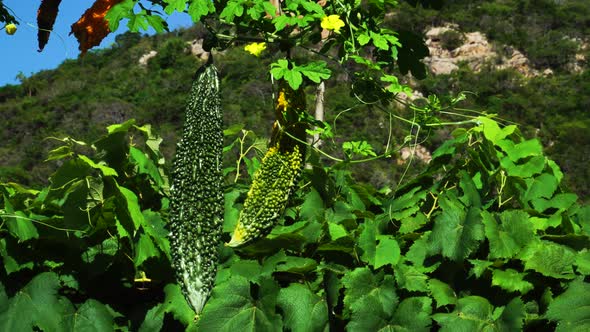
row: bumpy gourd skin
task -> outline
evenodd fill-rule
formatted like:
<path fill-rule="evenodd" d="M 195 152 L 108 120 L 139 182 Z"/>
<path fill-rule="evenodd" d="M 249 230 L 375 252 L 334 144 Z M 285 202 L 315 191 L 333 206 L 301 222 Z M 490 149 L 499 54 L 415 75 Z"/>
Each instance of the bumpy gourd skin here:
<path fill-rule="evenodd" d="M 284 85 L 280 88 L 276 110 L 277 120 L 274 125 L 268 150 L 263 158 L 259 169 L 255 172 L 252 184 L 239 217 L 238 222 L 228 246 L 233 247 L 241 246 L 268 234 L 284 212 L 290 196 L 294 191 L 302 169 L 305 151 L 305 132 L 306 126 L 300 120 L 302 114 L 305 110 L 305 96 L 302 89 L 295 91 Z"/>
<path fill-rule="evenodd" d="M 214 285 L 218 259 L 218 246 L 221 236 L 223 219 L 222 156 L 223 141 L 222 120 L 219 91 L 219 81 L 216 68 L 209 62 L 196 73 L 188 101 L 182 138 L 177 146 L 172 172 L 171 201 L 170 205 L 171 253 L 173 267 L 184 295 L 197 314 L 200 313 Z"/>

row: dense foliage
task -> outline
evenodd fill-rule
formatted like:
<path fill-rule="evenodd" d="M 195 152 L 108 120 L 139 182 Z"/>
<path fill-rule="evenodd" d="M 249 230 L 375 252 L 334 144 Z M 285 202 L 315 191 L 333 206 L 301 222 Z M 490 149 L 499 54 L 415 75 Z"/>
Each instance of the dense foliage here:
<path fill-rule="evenodd" d="M 303 331 L 375 331 L 534 330 L 581 331 L 590 329 L 590 251 L 590 208 L 563 184 L 564 176 L 558 164 L 546 156 L 541 141 L 508 121 L 466 107 L 464 89 L 482 84 L 470 107 L 482 104 L 504 116 L 506 110 L 531 108 L 539 118 L 544 104 L 518 98 L 537 96 L 536 88 L 557 84 L 569 74 L 563 69 L 553 80 L 525 79 L 508 70 L 499 73 L 501 85 L 496 87 L 463 68 L 449 76 L 428 79 L 420 87 L 428 96 L 410 103 L 399 94 L 411 95 L 411 79 L 400 74 L 426 75 L 420 59 L 428 53 L 419 36 L 396 25 L 405 20 L 387 12 L 397 1 L 334 1 L 288 0 L 275 7 L 265 0 L 191 1 L 148 1 L 168 13 L 186 11 L 208 31 L 192 29 L 204 36 L 203 48 L 218 48 L 226 126 L 197 136 L 224 136 L 223 165 L 220 169 L 221 147 L 183 140 L 176 152 L 176 166 L 169 181 L 173 134 L 182 119 L 189 128 L 199 119 L 189 111 L 206 110 L 190 104 L 200 97 L 217 104 L 217 91 L 190 97 L 186 119 L 181 117 L 190 77 L 199 62 L 187 54 L 182 31 L 175 38 L 120 36 L 117 47 L 89 54 L 84 59 L 64 64 L 69 80 L 49 71 L 0 91 L 11 119 L 18 115 L 15 131 L 31 132 L 46 123 L 87 132 L 79 137 L 60 131 L 44 144 L 29 144 L 32 166 L 44 157 L 48 181 L 33 188 L 10 180 L 27 174 L 9 170 L 0 182 L 0 330 L 96 330 Z M 191 252 L 191 248 L 218 242 L 189 236 L 221 221 L 198 217 L 186 221 L 177 207 L 212 183 L 211 176 L 189 177 L 179 161 L 197 164 L 207 158 L 215 160 L 215 184 L 221 174 L 224 185 L 208 193 L 217 202 L 223 196 L 222 243 L 218 246 L 219 264 L 211 296 L 200 313 L 201 297 L 194 312 L 173 276 L 184 264 L 215 263 L 210 251 Z M 267 73 L 283 87 L 295 90 L 299 101 L 320 82 L 328 82 L 327 108 L 331 117 L 322 122 L 304 111 L 303 103 L 292 103 L 297 112 L 288 113 L 291 98 L 269 98 L 272 88 Z M 124 17 L 131 29 L 163 25 L 160 11 L 145 8 L 141 1 L 123 0 L 105 14 L 113 31 Z M 261 233 L 251 243 L 234 247 L 230 240 L 245 211 Z M 415 150 L 419 143 L 433 148 L 430 162 L 419 165 L 410 157 L 402 168 L 390 164 L 403 147 Z M 264 159 L 266 140 L 253 133 L 270 130 L 273 108 L 279 120 L 292 115 L 277 141 L 272 138 Z M 255 42 L 244 49 L 257 57 L 269 48 L 264 59 L 246 58 L 243 50 L 228 47 L 243 42 Z M 279 196 L 265 195 L 271 202 L 247 199 L 269 188 L 280 190 Z M 137 59 L 155 47 L 159 52 L 143 66 L 135 65 Z M 562 112 L 583 118 L 584 114 L 574 100 Z M 447 49 L 459 44 L 462 36 L 450 34 L 443 37 Z M 300 166 L 305 163 L 302 176 L 282 174 L 291 166 Z M 297 149 L 277 157 L 288 137 Z M 562 83 L 564 91 L 585 88 L 583 71 L 576 87 Z M 82 79 L 88 77 L 109 81 L 107 87 Z M 415 9 L 409 16 L 431 15 L 428 9 Z M 483 2 L 477 9 L 498 10 L 497 6 Z M 509 95 L 504 104 L 493 98 L 499 93 Z M 367 181 L 368 172 L 380 175 L 380 181 Z M 339 75 L 346 79 L 347 87 L 333 83 Z M 304 131 L 322 142 L 306 142 Z M 372 171 L 376 159 L 388 166 Z M 160 123 L 160 129 L 135 123 Z M 305 144 L 307 152 L 304 161 L 299 153 Z M 189 263 L 178 260 L 186 251 Z M 422 7 L 439 2 L 422 0 Z M 269 71 L 255 70 L 263 64 Z"/>
<path fill-rule="evenodd" d="M 438 326 L 444 331 L 461 326 L 471 331 L 486 328 L 513 330 L 528 328 L 570 331 L 588 328 L 588 318 L 583 308 L 590 300 L 587 279 L 590 272 L 590 207 L 577 205 L 576 196 L 559 188 L 563 175 L 554 162 L 544 156 L 538 140 L 524 140 L 515 126 L 501 127 L 494 120 L 481 117 L 478 126 L 453 131 L 453 137 L 436 150 L 426 172 L 392 193 L 353 182 L 345 162 L 330 168 L 317 164 L 305 173 L 295 197 L 279 225 L 266 238 L 240 249 L 221 248 L 221 265 L 212 297 L 195 325 L 204 331 L 233 331 L 238 326 L 261 331 L 290 330 L 295 331 L 400 329 L 418 331 Z M 108 133 L 92 143 L 67 138 L 48 156 L 62 164 L 50 179 L 50 185 L 38 191 L 12 183 L 2 183 L 2 258 L 0 303 L 2 330 L 28 330 L 33 326 L 52 331 L 93 326 L 105 331 L 115 326 L 124 330 L 156 330 L 195 324 L 192 312 L 174 281 L 169 259 L 170 246 L 167 238 L 168 186 L 164 160 L 159 150 L 161 139 L 147 126 L 138 126 L 132 121 L 108 127 Z M 228 241 L 236 223 L 251 176 L 235 178 L 235 167 L 226 167 L 224 239 Z M 240 166 L 254 174 L 256 160 L 245 156 Z M 239 141 L 243 133 L 230 129 L 225 133 Z M 225 151 L 232 154 L 239 147 L 230 145 Z"/>

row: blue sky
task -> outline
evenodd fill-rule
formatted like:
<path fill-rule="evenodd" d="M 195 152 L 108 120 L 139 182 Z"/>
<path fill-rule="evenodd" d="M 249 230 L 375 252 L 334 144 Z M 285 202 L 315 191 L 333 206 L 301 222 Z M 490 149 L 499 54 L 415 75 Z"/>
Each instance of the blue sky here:
<path fill-rule="evenodd" d="M 0 31 L 0 86 L 20 83 L 16 78 L 20 71 L 27 76 L 45 69 L 51 69 L 55 68 L 66 59 L 77 58 L 79 53 L 77 41 L 73 35 L 69 35 L 71 24 L 77 21 L 87 8 L 93 4 L 94 0 L 62 0 L 53 31 L 45 48 L 41 53 L 37 52 L 38 48 L 36 22 L 36 14 L 41 0 L 4 0 L 4 5 L 12 10 L 20 23 L 17 32 L 11 36 L 6 34 L 4 30 Z M 167 19 L 169 26 L 171 30 L 181 27 L 187 27 L 192 24 L 188 14 L 175 13 Z M 99 47 L 107 47 L 113 43 L 116 35 L 126 31 L 126 27 L 123 21 L 118 30 L 105 38 Z"/>

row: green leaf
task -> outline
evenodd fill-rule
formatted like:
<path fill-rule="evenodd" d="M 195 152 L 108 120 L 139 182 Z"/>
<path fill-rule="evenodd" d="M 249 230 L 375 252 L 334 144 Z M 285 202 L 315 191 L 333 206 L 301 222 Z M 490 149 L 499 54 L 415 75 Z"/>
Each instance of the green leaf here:
<path fill-rule="evenodd" d="M 410 332 L 418 332 L 422 331 L 426 332 L 430 331 L 430 326 L 432 321 L 430 316 L 432 312 L 432 300 L 427 297 L 410 297 L 403 300 L 398 306 L 388 327 L 381 330 L 386 330 Z"/>
<path fill-rule="evenodd" d="M 441 327 L 440 332 L 472 331 L 494 331 L 494 321 L 492 316 L 494 307 L 485 298 L 477 296 L 469 296 L 459 299 L 454 311 L 450 313 L 438 313 L 431 316 Z"/>
<path fill-rule="evenodd" d="M 300 71 L 295 69 L 288 70 L 284 72 L 283 79 L 287 81 L 289 85 L 293 90 L 297 90 L 299 88 L 303 81 L 303 79 L 302 75 Z"/>
<path fill-rule="evenodd" d="M 328 223 L 328 229 L 330 236 L 331 241 L 335 241 L 341 238 L 347 237 L 349 235 L 346 229 L 343 225 L 332 223 Z"/>
<path fill-rule="evenodd" d="M 357 40 L 360 46 L 364 46 L 364 45 L 368 44 L 371 39 L 371 37 L 367 34 L 363 33 L 357 36 Z"/>
<path fill-rule="evenodd" d="M 155 246 L 150 236 L 144 233 L 141 233 L 138 241 L 135 246 L 135 252 L 134 263 L 136 267 L 140 266 L 143 262 L 152 257 L 159 257 L 159 252 Z"/>
<path fill-rule="evenodd" d="M 403 288 L 409 291 L 413 291 L 428 292 L 428 285 L 427 280 L 429 279 L 427 275 L 422 272 L 418 267 L 411 266 L 404 264 L 397 264 L 394 268 L 396 281 L 399 287 Z"/>
<path fill-rule="evenodd" d="M 558 185 L 558 182 L 556 177 L 548 173 L 544 173 L 539 176 L 531 179 L 527 179 L 527 190 L 525 194 L 525 201 L 528 201 L 539 198 L 551 198 L 557 189 Z"/>
<path fill-rule="evenodd" d="M 534 209 L 540 212 L 544 212 L 548 209 L 553 208 L 561 210 L 565 210 L 572 206 L 576 202 L 578 198 L 577 194 L 569 193 L 561 193 L 556 195 L 552 198 L 548 200 L 543 198 L 532 199 L 532 204 Z"/>
<path fill-rule="evenodd" d="M 157 186 L 156 189 L 161 188 L 164 184 L 164 180 L 161 175 L 155 163 L 144 153 L 140 150 L 134 147 L 130 147 L 130 160 L 134 162 L 138 165 L 138 170 L 140 174 L 145 174 L 149 176 L 153 180 Z"/>
<path fill-rule="evenodd" d="M 377 228 L 377 222 L 371 219 L 366 219 L 363 224 L 361 233 L 358 238 L 359 242 L 359 246 L 363 251 L 361 258 L 376 269 L 388 264 L 395 265 L 399 261 L 400 255 L 400 249 L 396 240 L 392 237 L 388 235 L 379 235 Z"/>
<path fill-rule="evenodd" d="M 244 11 L 243 2 L 242 0 L 231 0 L 229 1 L 228 1 L 225 7 L 220 14 L 220 19 L 224 20 L 229 23 L 233 22 L 234 18 L 236 17 L 240 17 L 242 16 Z"/>
<path fill-rule="evenodd" d="M 234 205 L 237 199 L 240 197 L 241 193 L 239 190 L 233 190 L 224 194 L 224 217 L 223 232 L 227 232 L 231 233 L 235 228 L 237 221 L 239 217 L 239 209 L 235 208 Z"/>
<path fill-rule="evenodd" d="M 23 288 L 17 292 L 8 302 L 8 304 L 4 306 L 6 310 L 0 313 L 0 330 L 5 331 L 33 331 L 33 325 L 45 331 L 61 331 L 63 317 L 69 317 L 73 315 L 73 306 L 68 300 L 58 294 L 59 287 L 59 279 L 56 273 L 46 272 L 37 275 Z"/>
<path fill-rule="evenodd" d="M 472 206 L 466 211 L 462 204 L 455 198 L 448 195 L 440 195 L 439 202 L 443 212 L 436 218 L 430 238 L 430 246 L 431 253 L 440 253 L 444 256 L 456 261 L 462 260 L 466 258 L 479 247 L 479 243 L 484 239 L 484 231 L 481 219 L 481 210 Z"/>
<path fill-rule="evenodd" d="M 428 281 L 428 287 L 432 296 L 436 302 L 436 307 L 438 308 L 446 305 L 453 304 L 457 304 L 457 296 L 451 287 L 447 284 L 437 279 L 433 278 Z"/>
<path fill-rule="evenodd" d="M 521 294 L 525 294 L 534 288 L 533 284 L 523 279 L 526 275 L 526 273 L 520 273 L 513 269 L 508 269 L 504 270 L 494 269 L 492 273 L 492 285 L 497 286 L 509 292 L 520 292 Z"/>
<path fill-rule="evenodd" d="M 129 21 L 127 22 L 127 26 L 131 32 L 137 32 L 141 30 L 148 30 L 149 26 L 147 19 L 147 14 L 146 10 L 143 10 L 138 13 L 129 17 Z"/>
<path fill-rule="evenodd" d="M 526 314 L 525 310 L 525 306 L 523 302 L 520 298 L 514 298 L 509 302 L 503 310 L 502 313 L 497 321 L 497 325 L 500 331 L 522 331 L 524 321 Z"/>
<path fill-rule="evenodd" d="M 516 162 L 521 159 L 528 157 L 535 156 L 541 156 L 543 153 L 543 149 L 541 144 L 538 139 L 533 139 L 529 140 L 516 144 L 514 144 L 512 140 L 506 139 L 497 143 L 507 154 L 511 161 Z"/>
<path fill-rule="evenodd" d="M 394 282 L 392 276 L 388 275 L 384 277 L 376 276 L 368 268 L 358 268 L 349 272 L 342 278 L 342 282 L 345 288 L 344 306 L 353 313 L 350 322 L 347 326 L 347 330 L 370 331 L 375 331 L 379 328 L 385 326 L 391 318 L 391 315 L 398 303 L 398 298 L 395 292 Z"/>
<path fill-rule="evenodd" d="M 133 9 L 136 2 L 133 0 L 125 0 L 110 8 L 105 17 L 105 19 L 109 25 L 109 30 L 114 33 L 118 28 L 120 21 L 125 18 L 130 18 L 133 14 Z"/>
<path fill-rule="evenodd" d="M 485 227 L 485 234 L 489 241 L 490 251 L 488 255 L 490 259 L 499 258 L 511 258 L 519 252 L 524 247 L 534 239 L 535 234 L 534 228 L 527 213 L 521 210 L 508 210 L 498 214 L 492 214 L 486 211 L 482 211 L 482 216 Z"/>
<path fill-rule="evenodd" d="M 473 267 L 470 271 L 470 275 L 474 275 L 477 277 L 475 278 L 480 278 L 485 271 L 494 263 L 490 261 L 473 259 L 468 261 L 473 265 Z"/>
<path fill-rule="evenodd" d="M 501 129 L 499 125 L 495 120 L 485 117 L 478 117 L 477 121 L 481 124 L 480 127 L 483 132 L 485 138 L 495 144 L 499 143 L 505 138 L 516 130 L 516 126 L 514 125 L 507 126 Z"/>
<path fill-rule="evenodd" d="M 173 13 L 174 11 L 183 12 L 186 7 L 187 0 L 162 0 L 167 4 L 165 8 L 164 7 L 165 13 L 169 15 Z"/>
<path fill-rule="evenodd" d="M 328 319 L 328 310 L 325 299 L 315 294 L 306 286 L 300 284 L 292 283 L 286 288 L 281 289 L 277 298 L 277 303 L 284 313 L 284 326 L 294 332 L 319 331 L 323 331 L 327 329 Z"/>
<path fill-rule="evenodd" d="M 112 168 L 104 165 L 98 164 L 91 160 L 91 159 L 84 155 L 78 155 L 78 158 L 92 168 L 100 170 L 101 172 L 104 176 L 118 176 L 117 172 Z"/>
<path fill-rule="evenodd" d="M 533 270 L 545 276 L 561 279 L 571 279 L 575 278 L 573 267 L 576 257 L 576 252 L 568 247 L 548 241 L 534 241 L 518 256 L 524 263 L 525 270 Z"/>
<path fill-rule="evenodd" d="M 586 331 L 590 330 L 590 305 L 590 284 L 579 279 L 570 283 L 566 291 L 562 294 L 558 296 L 552 301 L 547 310 L 546 317 L 550 320 L 558 322 L 555 332 L 580 331 Z"/>
<path fill-rule="evenodd" d="M 401 225 L 399 231 L 402 234 L 406 234 L 411 233 L 416 231 L 425 225 L 429 221 L 423 213 L 418 213 L 414 216 L 406 217 L 401 220 Z M 407 209 L 403 211 L 411 211 L 411 209 Z"/>
<path fill-rule="evenodd" d="M 94 263 L 94 262 L 98 255 L 113 256 L 118 252 L 119 248 L 119 240 L 115 237 L 111 237 L 106 239 L 102 242 L 96 246 L 88 247 L 87 250 L 82 253 L 82 260 L 87 263 Z M 109 260 L 113 260 L 110 257 Z"/>
<path fill-rule="evenodd" d="M 379 49 L 383 50 L 387 50 L 389 49 L 389 45 L 387 39 L 382 35 L 378 33 L 372 32 L 374 31 L 369 31 L 369 34 L 372 40 L 373 40 L 373 44 Z"/>
<path fill-rule="evenodd" d="M 40 238 L 36 228 L 33 224 L 31 220 L 27 217 L 25 213 L 21 211 L 15 211 L 14 208 L 7 197 L 4 195 L 4 208 L 7 215 L 1 217 L 6 220 L 7 227 L 9 231 L 14 237 L 18 238 L 20 242 L 26 241 L 35 238 Z"/>
<path fill-rule="evenodd" d="M 72 316 L 72 331 L 87 331 L 89 332 L 114 331 L 114 319 L 113 310 L 99 301 L 92 299 L 87 299 L 77 310 Z"/>
<path fill-rule="evenodd" d="M 327 66 L 326 62 L 322 61 L 314 61 L 302 66 L 299 66 L 298 69 L 302 74 L 315 83 L 319 83 L 323 80 L 329 79 L 331 75 L 331 70 L 325 66 Z"/>
<path fill-rule="evenodd" d="M 171 313 L 175 319 L 181 322 L 185 325 L 189 325 L 193 321 L 195 316 L 195 312 L 191 308 L 187 302 L 181 291 L 180 287 L 176 284 L 167 284 L 164 288 L 165 297 L 164 300 L 164 309 L 165 313 Z"/>
<path fill-rule="evenodd" d="M 481 198 L 475 183 L 467 171 L 460 171 L 460 180 L 459 185 L 462 190 L 464 195 L 460 199 L 463 204 L 467 206 L 471 206 L 481 208 Z"/>
<path fill-rule="evenodd" d="M 577 268 L 577 272 L 581 274 L 586 276 L 590 275 L 590 251 L 586 249 L 584 249 L 577 254 L 575 264 Z"/>
<path fill-rule="evenodd" d="M 428 240 L 430 236 L 431 232 L 430 231 L 426 231 L 416 240 L 414 242 L 410 247 L 408 251 L 405 256 L 406 259 L 414 264 L 414 266 L 422 266 L 424 263 L 424 261 L 428 254 L 429 246 Z"/>
<path fill-rule="evenodd" d="M 168 31 L 168 27 L 167 23 L 161 16 L 153 14 L 151 14 L 146 16 L 146 19 L 149 25 L 150 26 L 158 33 L 163 33 L 164 31 Z"/>
<path fill-rule="evenodd" d="M 124 187 L 120 186 L 118 188 L 120 193 L 119 197 L 122 201 L 123 204 L 118 204 L 116 209 L 122 213 L 118 213 L 119 217 L 124 218 L 131 222 L 133 227 L 133 231 L 138 229 L 145 222 L 138 200 L 138 198 L 134 192 Z"/>
<path fill-rule="evenodd" d="M 324 203 L 320 195 L 316 189 L 312 188 L 309 193 L 305 195 L 304 201 L 300 208 L 300 217 L 304 220 L 315 220 L 323 214 L 324 207 Z"/>
<path fill-rule="evenodd" d="M 252 298 L 250 284 L 248 280 L 242 277 L 234 276 L 227 281 L 216 286 L 211 297 L 203 310 L 197 323 L 198 330 L 207 331 L 231 332 L 240 331 L 282 331 L 282 322 L 280 317 L 275 311 L 276 298 L 278 291 L 278 287 L 272 280 L 266 280 L 259 288 L 259 296 L 257 300 Z"/>
<path fill-rule="evenodd" d="M 170 249 L 170 245 L 168 237 L 169 231 L 165 228 L 166 224 L 159 213 L 149 210 L 144 210 L 143 214 L 145 222 L 143 228 L 146 234 L 150 235 L 151 238 L 160 251 L 164 253 L 169 257 Z"/>
<path fill-rule="evenodd" d="M 378 244 L 377 244 L 374 262 L 374 266 L 376 269 L 385 265 L 389 264 L 393 266 L 397 264 L 400 258 L 400 248 L 397 242 L 394 238 L 389 235 L 378 235 L 377 238 Z"/>
<path fill-rule="evenodd" d="M 537 156 L 533 157 L 525 163 L 516 165 L 507 157 L 500 160 L 501 166 L 505 169 L 509 176 L 517 177 L 522 178 L 528 178 L 541 173 L 545 167 L 546 161 L 547 160 L 545 156 Z"/>
<path fill-rule="evenodd" d="M 212 1 L 202 0 L 192 0 L 189 5 L 188 12 L 191 17 L 192 21 L 196 23 L 200 21 L 202 17 L 207 15 L 207 14 L 215 12 L 215 8 Z"/>
<path fill-rule="evenodd" d="M 17 272 L 23 269 L 31 269 L 32 271 L 34 265 L 33 261 L 20 262 L 9 254 L 7 246 L 7 238 L 0 238 L 0 254 L 2 258 L 4 268 L 8 276 L 12 273 Z"/>
<path fill-rule="evenodd" d="M 189 306 L 177 284 L 167 284 L 164 288 L 165 297 L 163 302 L 156 305 L 148 311 L 139 329 L 142 332 L 155 332 L 160 331 L 163 325 L 165 314 L 170 313 L 177 320 L 190 327 L 194 321 L 195 313 Z"/>

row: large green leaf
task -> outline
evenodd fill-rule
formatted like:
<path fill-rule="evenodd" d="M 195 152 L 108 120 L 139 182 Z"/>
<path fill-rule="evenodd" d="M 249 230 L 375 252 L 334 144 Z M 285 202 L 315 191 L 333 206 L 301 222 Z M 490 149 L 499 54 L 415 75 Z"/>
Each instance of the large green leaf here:
<path fill-rule="evenodd" d="M 169 284 L 164 287 L 165 298 L 163 303 L 158 304 L 148 311 L 140 328 L 139 331 L 145 332 L 152 331 L 154 332 L 161 331 L 163 324 L 165 314 L 170 313 L 177 320 L 186 325 L 192 326 L 190 325 L 194 322 L 195 312 L 191 309 L 177 284 Z"/>
<path fill-rule="evenodd" d="M 321 331 L 327 331 L 328 327 L 328 310 L 325 299 L 315 294 L 306 286 L 299 284 L 293 283 L 286 288 L 282 288 L 279 293 L 277 300 L 277 304 L 283 311 L 284 321 L 285 327 L 294 332 Z"/>
<path fill-rule="evenodd" d="M 300 215 L 303 220 L 313 220 L 319 217 L 323 214 L 324 208 L 324 204 L 322 199 L 319 193 L 313 188 L 309 193 L 306 194 L 304 202 L 301 206 L 300 211 Z"/>
<path fill-rule="evenodd" d="M 100 302 L 93 299 L 89 299 L 81 305 L 71 317 L 71 325 L 72 331 L 84 331 L 93 332 L 114 331 L 114 313 L 112 309 Z"/>
<path fill-rule="evenodd" d="M 403 300 L 398 306 L 390 322 L 387 326 L 380 329 L 379 331 L 413 332 L 418 332 L 422 331 L 426 332 L 430 331 L 430 326 L 432 322 L 431 316 L 432 308 L 432 300 L 427 297 L 410 297 Z"/>
<path fill-rule="evenodd" d="M 572 282 L 564 293 L 555 298 L 551 303 L 547 311 L 546 316 L 550 320 L 558 322 L 556 332 L 583 331 L 590 331 L 590 284 L 585 282 L 581 278 Z"/>
<path fill-rule="evenodd" d="M 3 306 L 6 309 L 0 313 L 0 330 L 5 331 L 31 331 L 35 325 L 45 331 L 64 331 L 63 319 L 74 314 L 72 304 L 65 298 L 59 295 L 58 291 L 60 287 L 57 274 L 50 272 L 45 272 L 34 277 L 25 287 L 20 290 Z"/>
<path fill-rule="evenodd" d="M 396 239 L 388 235 L 379 235 L 377 227 L 377 222 L 371 219 L 366 219 L 363 225 L 363 229 L 359 237 L 359 246 L 363 251 L 361 258 L 376 269 L 388 264 L 395 265 L 399 261 L 400 255 L 400 249 Z"/>
<path fill-rule="evenodd" d="M 436 302 L 436 308 L 443 306 L 451 304 L 457 304 L 457 296 L 452 288 L 447 284 L 437 279 L 433 278 L 428 281 L 428 285 L 430 292 L 432 296 Z"/>
<path fill-rule="evenodd" d="M 458 261 L 462 260 L 466 258 L 479 247 L 480 241 L 484 239 L 484 231 L 481 219 L 481 212 L 479 208 L 471 207 L 466 210 L 459 200 L 451 195 L 440 195 L 439 202 L 443 212 L 436 219 L 430 238 L 430 249 L 431 253 L 436 254 L 440 253 L 445 257 Z"/>
<path fill-rule="evenodd" d="M 525 270 L 532 270 L 549 277 L 564 279 L 573 279 L 575 276 L 573 269 L 573 265 L 576 258 L 576 252 L 570 248 L 550 241 L 534 241 L 518 256 L 524 263 Z"/>
<path fill-rule="evenodd" d="M 398 303 L 398 298 L 395 291 L 395 287 L 393 279 L 390 275 L 384 277 L 375 276 L 368 268 L 358 268 L 345 275 L 342 279 L 345 289 L 344 305 L 352 314 L 350 322 L 346 328 L 351 331 L 375 331 L 380 328 L 386 326 L 390 321 L 393 312 Z"/>
<path fill-rule="evenodd" d="M 498 214 L 492 214 L 486 211 L 482 211 L 482 216 L 485 227 L 485 234 L 489 242 L 490 250 L 488 254 L 489 258 L 510 258 L 517 254 L 519 251 L 534 239 L 534 228 L 527 213 L 521 210 L 508 210 Z"/>
<path fill-rule="evenodd" d="M 458 302 L 453 312 L 449 313 L 438 313 L 431 316 L 441 327 L 440 332 L 475 331 L 494 330 L 493 307 L 485 298 L 477 296 L 468 296 L 458 300 Z"/>
<path fill-rule="evenodd" d="M 3 215 L 1 218 L 7 219 L 6 220 L 7 227 L 11 234 L 15 237 L 20 241 L 26 241 L 34 238 L 38 238 L 39 236 L 37 229 L 29 219 L 24 212 L 20 211 L 15 211 L 13 207 L 8 198 L 4 195 L 4 208 L 7 215 Z"/>
<path fill-rule="evenodd" d="M 156 164 L 143 152 L 139 149 L 135 147 L 130 147 L 130 160 L 134 161 L 137 165 L 139 174 L 144 174 L 148 175 L 151 180 L 156 184 L 155 188 L 158 189 L 162 187 L 165 183 Z"/>
<path fill-rule="evenodd" d="M 403 288 L 409 291 L 413 291 L 428 292 L 428 276 L 424 272 L 424 268 L 407 265 L 402 263 L 403 264 L 397 264 L 394 268 L 396 281 L 399 287 Z"/>
<path fill-rule="evenodd" d="M 282 321 L 280 316 L 275 312 L 276 298 L 278 291 L 278 286 L 272 281 L 268 279 L 261 283 L 258 289 L 257 300 L 252 297 L 250 282 L 242 277 L 236 276 L 229 279 L 228 281 L 216 286 L 211 297 L 205 306 L 197 323 L 199 330 L 204 331 L 234 332 L 237 331 L 266 331 L 270 332 L 275 331 L 282 331 Z"/>
<path fill-rule="evenodd" d="M 542 155 L 542 145 L 538 139 L 533 139 L 514 144 L 514 141 L 506 139 L 501 141 L 497 145 L 501 147 L 507 154 L 511 161 L 516 162 L 524 158 L 534 156 L 538 156 Z"/>

